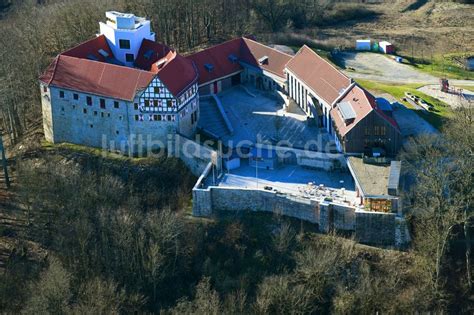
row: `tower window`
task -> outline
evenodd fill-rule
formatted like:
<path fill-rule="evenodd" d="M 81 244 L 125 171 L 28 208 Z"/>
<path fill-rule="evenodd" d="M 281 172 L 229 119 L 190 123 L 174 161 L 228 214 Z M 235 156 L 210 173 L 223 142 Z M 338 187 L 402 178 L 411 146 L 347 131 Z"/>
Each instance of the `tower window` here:
<path fill-rule="evenodd" d="M 79 98 L 79 95 L 76 93 L 73 94 L 73 99 L 76 100 L 80 99 Z"/>
<path fill-rule="evenodd" d="M 119 45 L 120 49 L 130 49 L 130 40 L 120 39 L 119 41 Z"/>
<path fill-rule="evenodd" d="M 62 98 L 66 97 L 65 96 L 65 95 L 64 91 L 60 91 L 59 93 L 59 97 Z"/>
<path fill-rule="evenodd" d="M 102 99 L 101 97 L 100 102 L 100 108 L 105 109 L 106 106 L 105 99 Z"/>
<path fill-rule="evenodd" d="M 129 62 L 133 62 L 134 60 L 134 54 L 130 54 L 128 53 L 124 56 L 126 57 L 126 61 Z"/>
<path fill-rule="evenodd" d="M 83 110 L 84 115 L 85 114 L 87 114 L 87 109 L 85 107 Z"/>
<path fill-rule="evenodd" d="M 117 109 L 119 108 L 119 102 L 118 101 L 114 101 L 114 108 Z"/>
<path fill-rule="evenodd" d="M 87 97 L 86 99 L 87 105 L 91 106 L 92 104 L 92 97 L 88 96 Z"/>

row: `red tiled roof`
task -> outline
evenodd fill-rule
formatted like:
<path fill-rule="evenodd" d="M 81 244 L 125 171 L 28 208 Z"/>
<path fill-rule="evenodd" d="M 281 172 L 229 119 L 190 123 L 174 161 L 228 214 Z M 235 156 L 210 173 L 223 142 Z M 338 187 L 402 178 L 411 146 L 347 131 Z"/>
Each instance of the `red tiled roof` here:
<path fill-rule="evenodd" d="M 98 52 L 101 49 L 107 52 L 110 57 L 114 57 L 112 52 L 110 48 L 104 35 L 101 35 L 80 44 L 62 53 L 62 55 L 79 58 L 85 59 L 89 59 L 90 55 L 94 56 L 98 61 L 105 62 L 107 59 Z"/>
<path fill-rule="evenodd" d="M 187 56 L 186 58 L 193 61 L 199 73 L 199 84 L 203 84 L 228 75 L 243 69 L 238 62 L 231 62 L 228 57 L 232 54 L 239 58 L 241 47 L 243 42 L 243 38 L 237 38 L 203 50 Z M 212 64 L 214 68 L 209 72 L 205 67 L 206 64 Z"/>
<path fill-rule="evenodd" d="M 287 63 L 286 67 L 303 82 L 328 103 L 331 104 L 339 97 L 342 92 L 349 87 L 351 83 L 351 79 L 346 76 L 332 65 L 317 54 L 310 48 L 308 46 L 304 45 L 291 60 Z"/>
<path fill-rule="evenodd" d="M 152 67 L 152 71 L 156 71 L 160 80 L 161 80 L 174 96 L 177 97 L 183 92 L 188 89 L 189 86 L 197 81 L 198 77 L 198 73 L 192 61 L 180 55 L 173 51 L 170 51 L 166 57 L 168 59 L 166 63 L 159 70 L 156 66 Z"/>
<path fill-rule="evenodd" d="M 143 41 L 135 64 L 144 70 L 112 64 L 114 57 L 105 37 L 101 35 L 64 52 L 57 57 L 40 77 L 41 81 L 54 86 L 115 98 L 132 101 L 137 91 L 146 88 L 156 74 L 175 97 L 197 80 L 197 72 L 192 62 L 170 50 L 167 46 L 147 40 Z M 168 57 L 167 61 L 159 70 L 155 63 L 164 57 Z M 98 53 L 101 48 L 110 55 L 106 58 Z M 144 56 L 150 50 L 154 50 L 148 59 Z M 96 60 L 91 60 L 91 54 Z"/>
<path fill-rule="evenodd" d="M 331 109 L 330 113 L 340 136 L 344 136 L 371 112 L 374 111 L 391 125 L 399 132 L 400 132 L 399 126 L 394 119 L 386 115 L 377 107 L 375 97 L 367 91 L 358 85 L 354 85 L 338 103 L 347 102 L 350 104 L 356 115 L 355 119 L 346 125 L 344 120 L 341 115 L 337 106 Z"/>
<path fill-rule="evenodd" d="M 139 68 L 156 73 L 157 73 L 159 78 L 176 98 L 179 94 L 183 92 L 198 79 L 198 74 L 192 61 L 183 57 L 165 45 L 146 39 L 142 41 L 135 64 Z M 164 62 L 159 68 L 157 62 L 161 60 Z"/>
<path fill-rule="evenodd" d="M 208 48 L 186 57 L 195 63 L 199 73 L 199 84 L 203 84 L 226 76 L 243 69 L 239 62 L 241 61 L 253 66 L 257 67 L 272 73 L 280 77 L 285 78 L 284 68 L 286 63 L 293 57 L 277 50 L 259 43 L 250 38 L 240 37 Z M 261 65 L 257 61 L 264 56 L 268 56 L 268 63 Z M 214 68 L 210 73 L 205 67 L 206 64 L 212 64 Z M 230 55 L 234 55 L 238 60 L 234 62 L 228 59 Z"/>
<path fill-rule="evenodd" d="M 243 38 L 244 43 L 247 49 L 242 50 L 241 58 L 243 61 L 279 76 L 279 77 L 286 78 L 284 71 L 286 64 L 294 57 L 270 47 L 257 42 L 251 39 Z M 268 56 L 268 62 L 262 65 L 259 64 L 258 60 L 264 56 Z"/>
<path fill-rule="evenodd" d="M 110 64 L 108 63 L 73 57 L 65 55 L 59 55 L 52 63 L 40 78 L 42 82 L 58 87 L 68 89 L 109 97 L 126 100 L 133 100 L 137 91 L 145 89 L 156 75 L 152 72 Z"/>
<path fill-rule="evenodd" d="M 171 49 L 167 46 L 147 39 L 144 39 L 139 50 L 135 63 L 136 66 L 144 70 L 150 71 L 154 63 L 163 58 L 169 53 Z"/>

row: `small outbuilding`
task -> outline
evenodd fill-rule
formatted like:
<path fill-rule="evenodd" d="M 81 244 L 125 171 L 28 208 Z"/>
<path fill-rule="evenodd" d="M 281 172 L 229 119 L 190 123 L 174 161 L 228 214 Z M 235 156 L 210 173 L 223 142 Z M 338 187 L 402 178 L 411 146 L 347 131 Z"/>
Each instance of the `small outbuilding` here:
<path fill-rule="evenodd" d="M 224 165 L 226 169 L 230 171 L 231 170 L 239 168 L 241 164 L 241 161 L 239 156 L 236 151 L 231 154 L 231 156 L 224 158 Z"/>
<path fill-rule="evenodd" d="M 365 39 L 367 40 L 356 40 L 356 50 L 361 51 L 370 51 L 371 49 L 371 40 L 369 39 Z"/>
<path fill-rule="evenodd" d="M 395 49 L 393 45 L 389 42 L 385 41 L 381 41 L 380 43 L 379 41 L 379 51 L 384 53 L 387 54 L 393 54 L 395 51 Z"/>

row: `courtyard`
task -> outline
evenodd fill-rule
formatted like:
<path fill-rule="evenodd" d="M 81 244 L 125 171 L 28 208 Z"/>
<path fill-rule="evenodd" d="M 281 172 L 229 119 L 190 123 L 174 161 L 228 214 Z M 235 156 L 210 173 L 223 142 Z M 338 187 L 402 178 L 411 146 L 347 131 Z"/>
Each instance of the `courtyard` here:
<path fill-rule="evenodd" d="M 243 160 L 240 167 L 223 174 L 221 178 L 214 180 L 212 175 L 207 178 L 205 186 L 233 187 L 238 188 L 268 190 L 304 198 L 324 200 L 330 198 L 333 202 L 354 205 L 356 201 L 355 183 L 350 173 L 339 171 L 329 171 L 305 168 L 297 165 L 281 165 L 277 168 L 273 170 L 267 170 L 250 166 L 246 160 Z"/>
<path fill-rule="evenodd" d="M 234 130 L 233 134 L 222 135 L 221 140 L 230 147 L 238 147 L 241 142 L 278 144 L 297 148 L 315 150 L 329 150 L 333 142 L 328 134 L 323 130 L 310 124 L 305 113 L 302 110 L 296 109 L 289 111 L 285 109 L 285 101 L 281 95 L 275 92 L 267 92 L 247 87 L 238 86 L 222 92 L 218 96 L 222 104 L 224 111 Z"/>

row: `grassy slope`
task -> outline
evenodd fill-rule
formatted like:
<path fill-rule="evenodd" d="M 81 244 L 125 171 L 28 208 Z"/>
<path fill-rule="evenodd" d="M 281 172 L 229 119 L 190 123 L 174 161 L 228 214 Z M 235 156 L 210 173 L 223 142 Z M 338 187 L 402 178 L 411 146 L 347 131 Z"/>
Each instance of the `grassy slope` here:
<path fill-rule="evenodd" d="M 376 93 L 387 93 L 392 95 L 397 98 L 398 101 L 414 111 L 416 113 L 435 127 L 435 128 L 440 129 L 445 122 L 452 114 L 450 107 L 443 102 L 425 94 L 417 90 L 420 86 L 419 84 L 395 85 L 387 84 L 365 80 L 356 80 L 360 85 L 367 89 Z M 409 92 L 422 98 L 429 103 L 433 104 L 436 110 L 427 112 L 428 111 L 415 110 L 410 103 L 403 101 L 405 96 L 405 92 Z"/>

